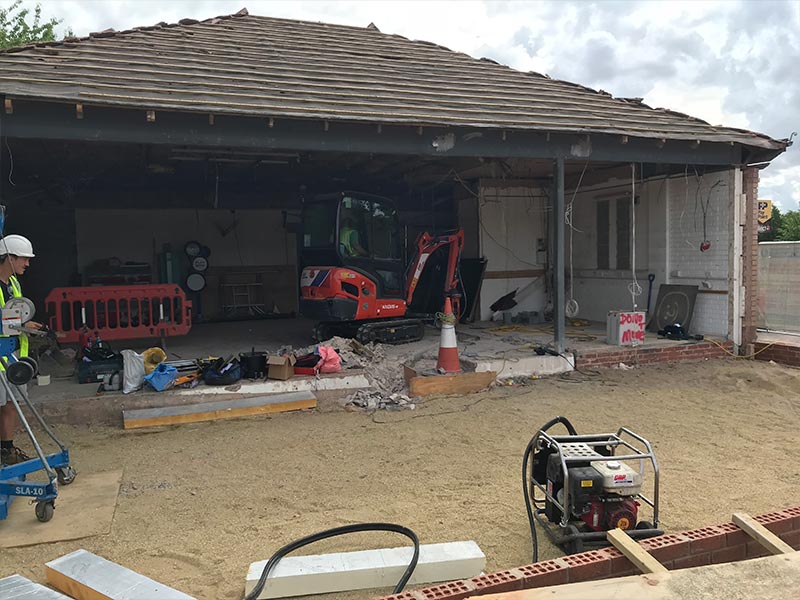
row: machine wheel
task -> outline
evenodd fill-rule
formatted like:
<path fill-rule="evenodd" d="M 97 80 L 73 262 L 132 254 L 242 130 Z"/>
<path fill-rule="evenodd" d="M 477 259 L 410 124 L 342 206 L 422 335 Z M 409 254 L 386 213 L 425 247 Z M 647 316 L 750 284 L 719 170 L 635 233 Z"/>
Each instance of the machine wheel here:
<path fill-rule="evenodd" d="M 54 502 L 51 500 L 49 501 L 38 502 L 35 507 L 35 512 L 37 519 L 41 522 L 47 522 L 51 520 L 53 516 L 54 512 Z"/>
<path fill-rule="evenodd" d="M 576 554 L 584 551 L 584 543 L 579 537 L 566 543 L 564 548 L 567 554 Z M 580 533 L 577 527 L 573 525 L 569 525 L 564 529 L 565 535 L 575 535 Z"/>
<path fill-rule="evenodd" d="M 8 381 L 13 384 L 20 386 L 25 385 L 31 381 L 35 377 L 36 369 L 30 362 L 21 359 L 19 361 L 9 364 L 6 372 Z"/>
<path fill-rule="evenodd" d="M 636 524 L 635 529 L 636 530 L 640 530 L 653 529 L 654 525 L 651 523 L 647 521 L 641 521 Z"/>
<path fill-rule="evenodd" d="M 68 485 L 72 483 L 75 479 L 77 475 L 76 469 L 68 465 L 64 467 L 56 467 L 55 470 L 57 475 L 57 479 L 60 485 Z"/>
<path fill-rule="evenodd" d="M 27 357 L 22 357 L 18 360 L 25 362 L 31 365 L 34 371 L 34 376 L 38 375 L 39 374 L 38 367 L 38 362 L 33 358 L 29 356 L 25 356 Z"/>

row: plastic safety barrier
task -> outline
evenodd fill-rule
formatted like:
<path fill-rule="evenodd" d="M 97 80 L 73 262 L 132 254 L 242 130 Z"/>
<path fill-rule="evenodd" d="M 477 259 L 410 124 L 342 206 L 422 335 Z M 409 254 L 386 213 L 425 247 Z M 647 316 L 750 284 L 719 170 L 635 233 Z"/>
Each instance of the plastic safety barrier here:
<path fill-rule="evenodd" d="M 192 323 L 192 302 L 188 301 L 182 289 L 174 284 L 110 286 L 54 288 L 47 297 L 45 303 L 51 329 L 62 334 L 61 341 L 69 343 L 78 342 L 85 327 L 88 334 L 106 340 L 134 339 L 185 335 L 190 331 Z"/>

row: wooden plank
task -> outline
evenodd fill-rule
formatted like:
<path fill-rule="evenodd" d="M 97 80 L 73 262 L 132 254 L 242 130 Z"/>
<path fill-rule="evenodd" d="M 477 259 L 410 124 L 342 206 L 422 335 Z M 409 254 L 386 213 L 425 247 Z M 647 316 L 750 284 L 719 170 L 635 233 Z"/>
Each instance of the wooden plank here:
<path fill-rule="evenodd" d="M 81 549 L 47 563 L 45 569 L 48 583 L 60 591 L 77 600 L 164 600 L 194 600 L 194 598 L 103 558 Z"/>
<path fill-rule="evenodd" d="M 288 597 L 395 586 L 411 560 L 413 547 L 401 547 L 283 558 L 272 572 L 259 599 Z M 420 545 L 418 564 L 408 584 L 418 584 L 465 579 L 479 575 L 485 567 L 486 557 L 474 541 Z M 251 563 L 246 579 L 245 593 L 249 594 L 261 576 L 266 561 Z"/>
<path fill-rule="evenodd" d="M 644 573 L 660 573 L 667 572 L 668 569 L 647 552 L 623 530 L 617 528 L 607 532 L 607 539 L 634 564 L 638 569 Z"/>
<path fill-rule="evenodd" d="M 314 408 L 318 405 L 316 396 L 308 390 L 283 394 L 238 399 L 227 401 L 215 401 L 195 404 L 123 411 L 124 428 L 129 429 L 210 421 Z"/>
<path fill-rule="evenodd" d="M 749 598 L 761 600 L 784 600 L 797 597 L 798 583 L 800 579 L 800 553 L 796 553 L 678 570 L 627 577 L 577 583 L 480 596 L 480 600 L 610 600 L 730 600 L 734 598 Z"/>
<path fill-rule="evenodd" d="M 526 278 L 535 278 L 543 275 L 545 270 L 539 269 L 523 269 L 521 270 L 491 271 L 487 271 L 484 276 L 485 279 L 503 279 Z"/>
<path fill-rule="evenodd" d="M 734 523 L 773 554 L 778 555 L 786 553 L 795 553 L 794 549 L 788 544 L 767 529 L 746 513 L 734 513 L 732 519 Z"/>
<path fill-rule="evenodd" d="M 7 600 L 71 600 L 67 596 L 43 586 L 17 574 L 0 579 L 0 598 Z"/>
<path fill-rule="evenodd" d="M 495 379 L 497 374 L 493 370 L 479 373 L 466 373 L 430 376 L 411 376 L 407 378 L 410 393 L 411 397 L 420 396 L 459 394 L 465 394 L 477 392 L 489 386 Z M 414 370 L 408 369 L 406 375 Z"/>

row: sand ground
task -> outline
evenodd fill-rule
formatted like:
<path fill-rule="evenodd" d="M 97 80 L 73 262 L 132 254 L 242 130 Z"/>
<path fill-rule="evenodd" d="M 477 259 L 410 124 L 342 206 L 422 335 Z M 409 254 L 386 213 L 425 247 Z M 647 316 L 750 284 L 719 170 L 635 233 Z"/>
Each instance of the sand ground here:
<path fill-rule="evenodd" d="M 581 432 L 606 432 L 625 425 L 652 441 L 661 467 L 662 527 L 670 532 L 727 521 L 733 511 L 743 510 L 754 514 L 800 504 L 800 450 L 796 439 L 800 425 L 800 370 L 759 362 L 731 359 L 603 372 L 598 376 L 542 379 L 524 387 L 505 387 L 470 396 L 429 399 L 413 411 L 348 412 L 333 404 L 308 412 L 130 432 L 109 428 L 61 427 L 81 473 L 125 468 L 111 534 L 81 540 L 0 551 L 0 577 L 17 572 L 43 583 L 45 562 L 82 547 L 203 600 L 235 600 L 243 597 L 245 574 L 251 561 L 268 558 L 277 548 L 290 541 L 325 528 L 363 521 L 391 521 L 411 527 L 424 543 L 475 539 L 487 556 L 487 572 L 525 564 L 531 561 L 531 546 L 521 490 L 521 456 L 528 441 L 538 427 L 557 414 L 567 416 Z M 307 553 L 402 545 L 405 539 L 389 534 L 360 534 L 309 546 Z M 369 598 L 389 590 L 332 595 L 327 600 Z M 540 559 L 559 556 L 561 551 L 542 540 Z"/>

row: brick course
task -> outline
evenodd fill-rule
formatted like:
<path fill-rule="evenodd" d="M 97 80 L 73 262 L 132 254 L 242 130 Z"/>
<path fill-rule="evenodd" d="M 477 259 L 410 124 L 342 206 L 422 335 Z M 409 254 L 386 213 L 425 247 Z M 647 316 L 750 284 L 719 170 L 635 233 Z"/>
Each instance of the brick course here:
<path fill-rule="evenodd" d="M 637 574 L 629 560 L 614 548 L 604 548 L 488 574 L 463 581 L 452 582 L 384 597 L 379 600 L 461 600 L 465 598 L 514 590 L 527 589 Z M 767 551 L 732 522 L 671 534 L 667 534 L 641 541 L 640 544 L 669 569 L 678 569 L 743 560 L 768 555 Z M 755 519 L 794 548 L 800 550 L 800 506 L 756 516 Z"/>
<path fill-rule="evenodd" d="M 576 355 L 576 364 L 578 368 L 605 368 L 617 366 L 621 362 L 631 366 L 670 362 L 676 362 L 698 360 L 728 356 L 725 350 L 710 342 L 692 342 L 680 345 L 666 345 L 662 347 L 632 348 L 583 352 Z M 733 351 L 733 342 L 727 341 L 721 344 L 729 353 Z"/>
<path fill-rule="evenodd" d="M 781 344 L 778 343 L 771 345 L 765 342 L 757 342 L 754 346 L 755 357 L 757 360 L 772 361 L 782 364 L 800 367 L 800 346 Z"/>

